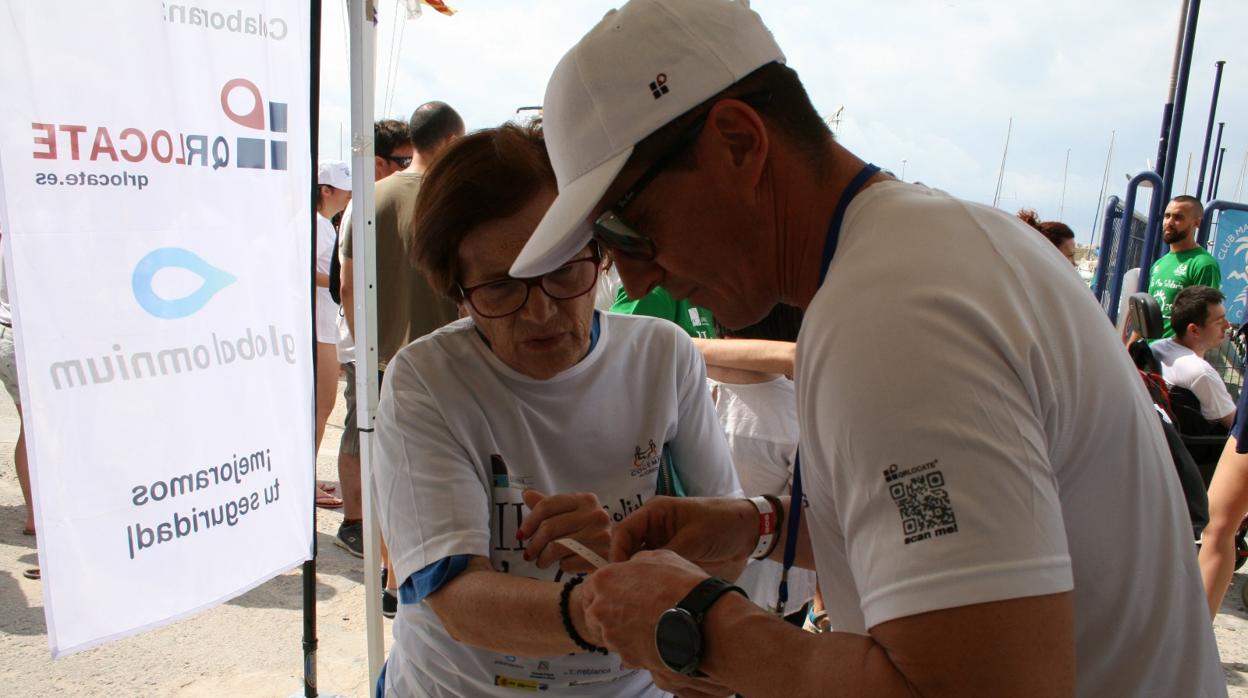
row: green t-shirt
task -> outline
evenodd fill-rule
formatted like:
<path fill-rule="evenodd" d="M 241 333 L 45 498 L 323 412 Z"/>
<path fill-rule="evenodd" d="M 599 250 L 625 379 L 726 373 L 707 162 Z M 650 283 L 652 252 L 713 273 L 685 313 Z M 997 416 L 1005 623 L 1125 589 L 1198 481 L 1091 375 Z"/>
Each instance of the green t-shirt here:
<path fill-rule="evenodd" d="M 1163 338 L 1173 337 L 1174 333 L 1170 323 L 1171 310 L 1175 297 L 1182 288 L 1194 285 L 1204 285 L 1216 289 L 1220 287 L 1221 275 L 1220 268 L 1214 257 L 1203 248 L 1198 247 L 1177 253 L 1171 252 L 1158 259 L 1151 268 L 1148 293 L 1156 299 L 1161 307 L 1164 330 Z"/>
<path fill-rule="evenodd" d="M 617 313 L 657 317 L 671 321 L 679 325 L 689 336 L 697 338 L 718 338 L 714 325 L 713 317 L 710 311 L 691 304 L 686 300 L 677 300 L 664 289 L 658 286 L 640 300 L 631 300 L 622 285 L 610 310 Z"/>

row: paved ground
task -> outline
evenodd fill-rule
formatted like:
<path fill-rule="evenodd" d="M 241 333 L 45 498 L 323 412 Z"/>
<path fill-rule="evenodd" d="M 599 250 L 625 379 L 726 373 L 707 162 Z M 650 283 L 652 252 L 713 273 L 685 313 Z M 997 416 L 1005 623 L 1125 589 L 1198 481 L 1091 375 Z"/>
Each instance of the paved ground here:
<path fill-rule="evenodd" d="M 22 535 L 23 505 L 11 458 L 18 427 L 15 409 L 5 396 L 0 401 L 0 687 L 0 696 L 81 696 L 107 694 L 125 696 L 289 696 L 298 691 L 302 695 L 302 633 L 301 576 L 297 568 L 224 605 L 175 624 L 54 661 L 49 656 L 40 583 L 24 579 L 22 571 L 37 564 L 35 539 Z M 319 681 L 322 694 L 333 692 L 360 698 L 370 695 L 368 686 L 362 560 L 349 556 L 331 542 L 341 520 L 340 513 L 317 509 Z M 337 482 L 336 459 L 343 414 L 341 394 L 318 458 L 318 479 Z M 386 620 L 385 637 L 389 643 L 390 629 Z"/>
<path fill-rule="evenodd" d="M 0 399 L 0 684 L 2 696 L 271 696 L 302 695 L 301 582 L 298 570 L 285 574 L 226 604 L 170 626 L 54 661 L 48 652 L 40 584 L 21 577 L 22 570 L 37 564 L 33 538 L 22 536 L 23 513 L 21 496 L 13 468 L 12 452 L 17 433 L 16 413 L 7 399 Z M 342 516 L 318 509 L 318 588 L 319 682 L 322 691 L 362 698 L 370 695 L 367 677 L 362 561 L 348 555 L 331 543 Z M 1231 696 L 1248 698 L 1248 613 L 1239 595 L 1248 574 L 1237 574 L 1215 626 Z M 318 478 L 336 482 L 336 456 L 342 421 L 341 395 L 318 459 Z M 385 634 L 388 643 L 391 629 L 387 620 Z"/>

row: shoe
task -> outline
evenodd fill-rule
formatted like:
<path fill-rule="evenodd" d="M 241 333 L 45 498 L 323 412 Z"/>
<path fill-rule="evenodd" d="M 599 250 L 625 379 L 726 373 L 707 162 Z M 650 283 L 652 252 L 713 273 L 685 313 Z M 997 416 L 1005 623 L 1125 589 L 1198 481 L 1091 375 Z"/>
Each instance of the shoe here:
<path fill-rule="evenodd" d="M 41 572 L 40 568 L 36 567 L 34 568 L 29 568 L 23 571 L 23 575 L 26 579 L 35 580 L 41 580 Z"/>
<path fill-rule="evenodd" d="M 363 543 L 363 528 L 362 523 L 341 524 L 337 534 L 334 540 L 335 544 L 357 558 L 364 558 Z"/>
<path fill-rule="evenodd" d="M 386 589 L 382 589 L 382 615 L 387 618 L 394 619 L 397 613 L 398 600 L 397 596 Z"/>

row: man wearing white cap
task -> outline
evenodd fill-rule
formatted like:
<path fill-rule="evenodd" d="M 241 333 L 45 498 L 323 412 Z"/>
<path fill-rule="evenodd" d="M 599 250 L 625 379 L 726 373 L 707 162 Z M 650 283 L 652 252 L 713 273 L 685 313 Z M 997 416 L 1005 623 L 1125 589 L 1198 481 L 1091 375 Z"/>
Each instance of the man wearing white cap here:
<path fill-rule="evenodd" d="M 590 629 L 629 664 L 645 666 L 682 695 L 974 695 L 1226 695 L 1217 650 L 1205 612 L 1184 504 L 1151 406 L 1101 310 L 1042 239 L 1004 212 L 892 179 L 835 142 L 767 28 L 744 3 L 725 0 L 634 0 L 596 26 L 558 64 L 547 88 L 543 123 L 560 193 L 511 269 L 515 277 L 533 277 L 561 265 L 594 236 L 611 252 L 629 295 L 639 297 L 657 285 L 710 310 L 728 327 L 748 326 L 781 301 L 805 309 L 796 369 L 801 436 L 793 502 L 807 501 L 799 519 L 731 499 L 655 499 L 615 528 L 611 565 L 590 576 L 584 599 Z M 771 617 L 692 563 L 742 559 L 752 555 L 816 567 L 834 633 L 810 636 Z"/>

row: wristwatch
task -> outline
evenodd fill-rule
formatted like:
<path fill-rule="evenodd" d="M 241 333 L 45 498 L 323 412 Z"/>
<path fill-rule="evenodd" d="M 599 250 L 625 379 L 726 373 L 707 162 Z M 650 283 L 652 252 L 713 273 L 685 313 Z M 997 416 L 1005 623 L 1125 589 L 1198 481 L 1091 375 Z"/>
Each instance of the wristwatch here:
<path fill-rule="evenodd" d="M 672 672 L 695 677 L 705 676 L 698 669 L 703 649 L 703 641 L 701 625 L 707 611 L 726 592 L 737 592 L 749 598 L 745 591 L 722 578 L 710 577 L 697 585 L 673 608 L 666 610 L 660 617 L 655 630 L 656 649 L 663 664 Z"/>

